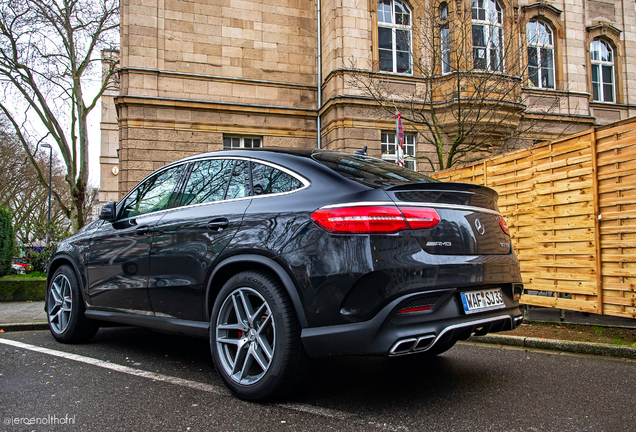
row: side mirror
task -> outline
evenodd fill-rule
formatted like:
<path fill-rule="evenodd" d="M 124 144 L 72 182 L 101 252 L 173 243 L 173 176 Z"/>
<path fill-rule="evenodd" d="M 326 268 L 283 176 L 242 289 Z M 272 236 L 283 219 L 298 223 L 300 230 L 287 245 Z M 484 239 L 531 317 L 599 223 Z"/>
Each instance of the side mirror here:
<path fill-rule="evenodd" d="M 116 202 L 112 201 L 104 204 L 101 210 L 99 217 L 99 219 L 104 220 L 108 222 L 113 222 L 116 218 Z"/>

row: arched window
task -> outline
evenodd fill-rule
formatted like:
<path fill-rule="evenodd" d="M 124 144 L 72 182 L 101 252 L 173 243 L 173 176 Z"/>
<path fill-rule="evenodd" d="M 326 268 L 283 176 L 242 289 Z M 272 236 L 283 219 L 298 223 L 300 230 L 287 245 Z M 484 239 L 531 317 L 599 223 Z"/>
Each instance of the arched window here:
<path fill-rule="evenodd" d="M 379 70 L 384 71 L 407 74 L 412 72 L 412 65 L 410 49 L 411 45 L 411 12 L 405 4 L 398 0 L 379 0 L 377 13 L 378 19 L 379 63 Z"/>
<path fill-rule="evenodd" d="M 612 47 L 606 41 L 599 39 L 595 39 L 591 44 L 590 52 L 591 54 L 592 79 L 593 101 L 615 102 L 614 62 L 614 55 Z"/>
<path fill-rule="evenodd" d="M 502 9 L 498 1 L 494 0 L 472 0 L 472 28 L 473 50 L 473 65 L 474 69 L 504 72 L 504 59 L 503 44 L 504 40 L 503 29 L 503 14 Z"/>
<path fill-rule="evenodd" d="M 439 16 L 440 20 L 446 20 L 448 17 L 448 3 L 444 2 L 442 2 L 439 6 Z"/>
<path fill-rule="evenodd" d="M 530 86 L 541 88 L 555 88 L 554 55 L 554 44 L 553 33 L 548 24 L 538 20 L 532 20 L 526 25 L 528 57 L 528 64 L 529 82 Z"/>

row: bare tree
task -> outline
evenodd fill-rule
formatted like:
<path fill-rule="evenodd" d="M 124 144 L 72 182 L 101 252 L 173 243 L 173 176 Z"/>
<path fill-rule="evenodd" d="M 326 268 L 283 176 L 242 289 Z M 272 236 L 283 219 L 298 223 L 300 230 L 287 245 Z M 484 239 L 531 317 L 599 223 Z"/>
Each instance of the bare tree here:
<path fill-rule="evenodd" d="M 531 143 L 539 134 L 543 117 L 554 111 L 559 105 L 558 97 L 547 98 L 549 106 L 544 108 L 530 119 L 523 116 L 526 109 L 521 91 L 528 78 L 528 70 L 524 65 L 522 49 L 525 31 L 511 10 L 505 13 L 495 7 L 488 10 L 490 1 L 473 2 L 473 8 L 462 9 L 464 3 L 456 2 L 442 3 L 439 9 L 432 7 L 430 2 L 424 2 L 423 8 L 413 20 L 410 32 L 398 32 L 396 44 L 410 50 L 411 69 L 416 79 L 408 81 L 400 80 L 399 76 L 354 69 L 349 82 L 366 95 L 371 97 L 388 113 L 400 112 L 406 125 L 416 129 L 420 137 L 434 149 L 434 156 L 420 156 L 428 161 L 433 171 L 446 169 L 458 164 L 472 161 L 491 153 L 511 149 L 522 143 Z M 379 70 L 383 70 L 383 57 L 380 53 Z"/>
<path fill-rule="evenodd" d="M 54 199 L 67 218 L 71 219 L 73 232 L 85 224 L 85 204 L 88 180 L 88 141 L 87 117 L 107 87 L 113 84 L 112 78 L 116 72 L 116 59 L 110 64 L 107 72 L 102 75 L 101 49 L 113 47 L 118 40 L 119 4 L 118 0 L 5 0 L 0 5 L 0 81 L 4 90 L 0 97 L 0 111 L 6 115 L 40 182 L 48 187 L 48 177 L 41 169 L 28 143 L 35 142 L 35 152 L 42 141 L 52 140 L 60 151 L 65 165 L 65 179 L 71 200 L 65 201 L 58 190 L 54 190 Z M 92 93 L 86 90 L 91 87 L 97 87 Z"/>
<path fill-rule="evenodd" d="M 69 232 L 70 226 L 70 221 L 56 202 L 52 202 L 51 211 L 51 222 L 48 226 L 48 187 L 43 185 L 38 179 L 34 168 L 22 145 L 14 134 L 5 130 L 0 122 L 0 206 L 10 211 L 16 239 L 18 244 L 29 245 L 36 243 L 43 244 L 47 234 L 47 227 L 50 228 L 51 238 L 54 243 Z M 70 199 L 69 190 L 65 186 L 65 170 L 62 164 L 54 158 L 52 171 L 53 189 L 60 191 L 58 195 L 63 202 L 68 203 Z M 48 151 L 30 155 L 36 162 L 39 170 L 48 174 L 49 162 Z"/>

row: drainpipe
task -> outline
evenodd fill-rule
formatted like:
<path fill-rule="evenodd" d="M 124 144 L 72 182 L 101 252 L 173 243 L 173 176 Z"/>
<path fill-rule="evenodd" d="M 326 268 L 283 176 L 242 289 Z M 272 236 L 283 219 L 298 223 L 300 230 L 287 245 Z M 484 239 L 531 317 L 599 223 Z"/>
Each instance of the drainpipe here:
<path fill-rule="evenodd" d="M 321 0 L 317 0 L 317 81 L 318 85 L 317 90 L 317 107 L 318 111 L 316 125 L 317 123 L 317 148 L 320 149 L 321 147 L 321 125 L 320 110 L 322 106 L 322 58 L 321 51 L 322 53 L 321 22 Z"/>

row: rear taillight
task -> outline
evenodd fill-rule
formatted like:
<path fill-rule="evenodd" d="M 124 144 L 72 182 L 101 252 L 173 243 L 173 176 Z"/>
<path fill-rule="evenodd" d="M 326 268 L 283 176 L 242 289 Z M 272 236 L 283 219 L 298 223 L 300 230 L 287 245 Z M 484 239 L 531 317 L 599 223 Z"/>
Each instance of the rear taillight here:
<path fill-rule="evenodd" d="M 440 219 L 436 211 L 430 208 L 406 207 L 384 206 L 353 206 L 318 210 L 311 215 L 312 220 L 325 230 L 332 233 L 355 233 L 378 234 L 390 234 L 411 229 L 427 229 L 434 228 L 439 223 Z"/>
<path fill-rule="evenodd" d="M 430 229 L 436 227 L 440 221 L 440 217 L 434 209 L 430 208 L 408 207 L 399 207 L 407 222 L 412 230 L 423 229 Z"/>
<path fill-rule="evenodd" d="M 509 236 L 510 236 L 510 233 L 509 228 L 507 224 L 502 216 L 498 216 L 499 224 L 503 232 Z"/>

